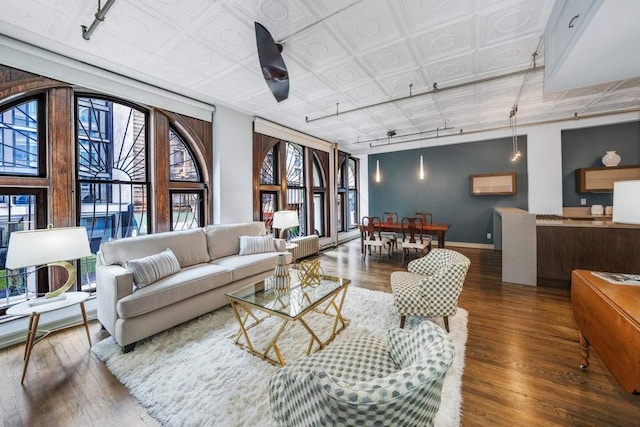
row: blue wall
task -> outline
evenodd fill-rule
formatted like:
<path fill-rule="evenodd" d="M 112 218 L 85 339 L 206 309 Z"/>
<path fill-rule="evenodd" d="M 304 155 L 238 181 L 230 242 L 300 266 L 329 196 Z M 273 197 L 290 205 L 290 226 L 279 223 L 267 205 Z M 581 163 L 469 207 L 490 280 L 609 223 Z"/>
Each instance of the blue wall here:
<path fill-rule="evenodd" d="M 577 193 L 576 188 L 575 171 L 580 168 L 597 167 L 602 167 L 602 158 L 606 151 L 615 150 L 621 157 L 621 165 L 640 165 L 640 122 L 618 124 L 563 131 L 561 136 L 562 146 L 563 201 L 563 206 L 572 207 L 580 206 L 580 199 L 585 197 L 587 207 L 596 204 L 613 205 L 613 193 Z"/>
<path fill-rule="evenodd" d="M 373 216 L 381 216 L 384 211 L 395 211 L 401 216 L 413 216 L 416 212 L 432 212 L 435 223 L 450 223 L 451 227 L 445 236 L 447 241 L 478 243 L 492 243 L 494 239 L 486 239 L 487 232 L 493 233 L 493 207 L 498 206 L 506 206 L 527 209 L 528 191 L 526 161 L 526 136 L 520 136 L 518 142 L 519 150 L 524 154 L 518 162 L 511 163 L 512 145 L 511 138 L 506 138 L 469 143 L 443 146 L 380 154 L 373 154 L 368 156 L 369 178 L 369 214 Z M 504 172 L 517 172 L 517 194 L 509 196 L 471 196 L 469 192 L 469 175 L 487 173 L 501 173 Z M 426 171 L 426 179 L 421 182 L 418 177 L 420 151 L 424 156 L 424 163 Z M 378 183 L 374 182 L 376 159 L 380 160 L 382 182 Z"/>

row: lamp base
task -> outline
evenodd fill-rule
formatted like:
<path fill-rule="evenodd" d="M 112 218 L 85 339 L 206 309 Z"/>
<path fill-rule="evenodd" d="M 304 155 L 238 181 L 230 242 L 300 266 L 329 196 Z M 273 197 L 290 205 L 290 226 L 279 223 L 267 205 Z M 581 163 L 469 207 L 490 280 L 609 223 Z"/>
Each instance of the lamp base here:
<path fill-rule="evenodd" d="M 75 269 L 73 265 L 66 261 L 60 261 L 58 262 L 49 263 L 47 266 L 58 266 L 64 268 L 67 272 L 68 276 L 67 280 L 64 285 L 54 291 L 49 292 L 45 294 L 45 298 L 49 300 L 64 294 L 73 284 L 76 280 L 77 274 Z"/>

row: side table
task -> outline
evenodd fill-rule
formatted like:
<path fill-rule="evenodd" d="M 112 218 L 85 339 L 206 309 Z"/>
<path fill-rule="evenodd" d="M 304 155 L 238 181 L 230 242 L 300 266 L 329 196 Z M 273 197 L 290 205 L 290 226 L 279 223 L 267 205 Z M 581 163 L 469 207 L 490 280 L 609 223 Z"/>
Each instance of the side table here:
<path fill-rule="evenodd" d="M 286 242 L 286 250 L 292 253 L 292 264 L 294 264 L 294 266 L 297 262 L 296 256 L 294 250 L 294 249 L 298 248 L 299 245 L 295 243 Z"/>
<path fill-rule="evenodd" d="M 38 325 L 41 314 L 72 306 L 78 304 L 80 308 L 89 344 L 91 347 L 91 341 L 88 327 L 84 302 L 89 297 L 89 293 L 85 292 L 68 292 L 64 294 L 66 299 L 36 305 L 29 305 L 29 301 L 24 302 L 11 307 L 7 310 L 6 314 L 13 316 L 30 316 L 25 345 L 24 364 L 21 385 L 24 381 L 32 349 L 34 345 L 56 330 L 46 330 L 38 331 Z M 37 332 L 43 332 L 44 334 L 36 339 Z"/>

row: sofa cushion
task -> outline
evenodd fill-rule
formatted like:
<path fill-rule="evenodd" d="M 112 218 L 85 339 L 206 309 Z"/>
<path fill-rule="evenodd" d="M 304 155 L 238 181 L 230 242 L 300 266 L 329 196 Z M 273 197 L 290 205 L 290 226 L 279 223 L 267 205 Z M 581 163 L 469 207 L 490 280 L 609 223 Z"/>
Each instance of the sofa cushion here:
<path fill-rule="evenodd" d="M 239 255 L 246 255 L 270 252 L 275 252 L 276 248 L 275 247 L 274 238 L 271 236 L 240 236 L 240 248 Z"/>
<path fill-rule="evenodd" d="M 283 252 L 270 252 L 266 253 L 247 255 L 240 256 L 240 255 L 229 256 L 212 261 L 212 264 L 218 265 L 232 272 L 233 281 L 240 280 L 258 274 L 274 270 L 278 260 L 278 256 Z M 290 263 L 292 259 L 292 255 L 285 251 L 286 262 Z"/>
<path fill-rule="evenodd" d="M 207 242 L 203 228 L 196 228 L 187 230 L 164 232 L 120 239 L 103 243 L 100 247 L 101 261 L 106 265 L 117 264 L 124 267 L 128 260 L 136 259 L 159 253 L 168 248 L 172 250 L 182 268 L 202 263 L 206 263 L 210 260 L 207 246 Z"/>
<path fill-rule="evenodd" d="M 159 254 L 152 255 L 138 259 L 126 261 L 126 269 L 132 272 L 134 284 L 139 288 L 144 287 L 172 274 L 176 273 L 181 269 L 178 261 L 171 249 L 167 249 Z"/>
<path fill-rule="evenodd" d="M 144 314 L 225 285 L 232 281 L 232 275 L 230 271 L 217 265 L 207 263 L 181 269 L 178 273 L 159 280 L 152 286 L 148 286 L 137 290 L 133 293 L 119 300 L 117 304 L 117 310 L 119 318 L 130 318 Z"/>
<path fill-rule="evenodd" d="M 264 222 L 247 222 L 245 223 L 219 225 L 210 225 L 205 227 L 205 232 L 209 256 L 211 261 L 231 255 L 237 255 L 240 251 L 240 236 L 264 236 L 266 233 Z"/>

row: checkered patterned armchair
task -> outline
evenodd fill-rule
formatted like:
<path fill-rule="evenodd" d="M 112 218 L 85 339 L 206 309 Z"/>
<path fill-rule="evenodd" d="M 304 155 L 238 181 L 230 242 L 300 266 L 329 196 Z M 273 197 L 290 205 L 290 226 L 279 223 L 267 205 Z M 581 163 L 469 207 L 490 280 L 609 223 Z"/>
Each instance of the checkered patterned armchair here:
<path fill-rule="evenodd" d="M 446 330 L 449 331 L 448 317 L 456 313 L 458 300 L 471 261 L 463 255 L 455 251 L 447 249 L 434 249 L 424 257 L 411 261 L 408 265 L 408 272 L 392 272 L 391 277 L 391 285 L 395 304 L 401 316 L 401 328 L 404 327 L 406 316 L 443 316 Z"/>
<path fill-rule="evenodd" d="M 430 322 L 424 322 L 413 330 L 392 329 L 388 331 L 386 340 L 366 335 L 341 343 L 332 344 L 326 349 L 284 367 L 272 377 L 270 384 L 270 403 L 272 412 L 279 425 L 288 426 L 380 425 L 399 426 L 431 426 L 440 404 L 442 384 L 454 357 L 454 346 L 446 333 L 438 326 Z"/>

